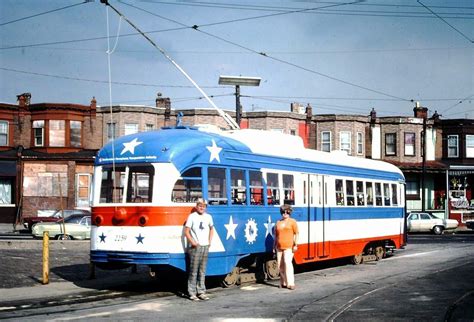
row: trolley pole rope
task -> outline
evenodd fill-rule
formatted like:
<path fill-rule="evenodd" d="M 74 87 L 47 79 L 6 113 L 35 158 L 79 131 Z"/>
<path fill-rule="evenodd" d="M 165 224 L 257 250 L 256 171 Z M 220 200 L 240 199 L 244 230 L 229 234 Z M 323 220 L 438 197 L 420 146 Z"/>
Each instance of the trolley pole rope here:
<path fill-rule="evenodd" d="M 216 109 L 221 117 L 226 121 L 233 130 L 240 129 L 239 125 L 226 113 L 216 106 L 212 100 L 208 96 L 197 84 L 169 55 L 150 38 L 136 26 L 126 17 L 108 2 L 108 0 L 100 0 L 100 2 L 111 8 L 121 17 L 137 31 L 146 39 L 167 58 L 198 90 L 206 99 L 210 103 L 212 107 Z"/>

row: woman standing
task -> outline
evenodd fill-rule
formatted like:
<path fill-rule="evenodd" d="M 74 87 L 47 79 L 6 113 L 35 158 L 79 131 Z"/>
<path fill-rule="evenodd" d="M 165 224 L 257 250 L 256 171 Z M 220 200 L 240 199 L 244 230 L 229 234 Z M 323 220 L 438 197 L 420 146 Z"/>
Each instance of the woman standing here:
<path fill-rule="evenodd" d="M 295 290 L 294 271 L 292 262 L 293 258 L 293 253 L 297 250 L 298 232 L 298 228 L 296 220 L 289 218 L 293 210 L 291 206 L 285 204 L 280 207 L 280 212 L 283 218 L 276 223 L 275 236 L 275 243 L 274 248 L 277 255 L 277 262 L 280 273 L 280 287 L 287 288 L 291 290 Z"/>

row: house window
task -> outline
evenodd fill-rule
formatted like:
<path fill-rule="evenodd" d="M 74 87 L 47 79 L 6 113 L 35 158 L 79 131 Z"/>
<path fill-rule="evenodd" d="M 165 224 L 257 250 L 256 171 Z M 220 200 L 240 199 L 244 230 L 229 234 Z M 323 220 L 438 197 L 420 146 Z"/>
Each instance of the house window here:
<path fill-rule="evenodd" d="M 90 178 L 91 178 L 90 174 L 85 173 L 83 174 L 77 174 L 76 179 L 76 206 L 79 207 L 88 207 L 89 205 L 89 200 Z"/>
<path fill-rule="evenodd" d="M 405 144 L 404 148 L 404 152 L 405 156 L 414 156 L 415 154 L 415 133 L 405 133 L 404 136 L 404 144 Z"/>
<path fill-rule="evenodd" d="M 454 158 L 459 156 L 458 147 L 458 135 L 449 135 L 447 136 L 448 148 L 448 158 Z"/>
<path fill-rule="evenodd" d="M 362 132 L 357 132 L 357 154 L 361 155 L 362 153 L 363 155 L 363 136 Z"/>
<path fill-rule="evenodd" d="M 110 141 L 116 138 L 116 123 L 107 123 L 107 141 Z"/>
<path fill-rule="evenodd" d="M 391 156 L 396 155 L 396 133 L 388 133 L 386 134 L 385 135 L 385 153 L 387 156 Z"/>
<path fill-rule="evenodd" d="M 290 130 L 290 135 L 296 136 L 296 131 L 294 130 Z"/>
<path fill-rule="evenodd" d="M 75 147 L 81 147 L 82 145 L 82 122 L 78 121 L 70 121 L 70 146 Z"/>
<path fill-rule="evenodd" d="M 346 131 L 342 131 L 341 133 L 340 131 L 340 150 L 342 151 L 346 151 L 349 156 L 351 153 L 351 132 Z"/>
<path fill-rule="evenodd" d="M 6 121 L 0 121 L 0 146 L 7 146 L 9 142 L 8 141 L 8 122 Z"/>
<path fill-rule="evenodd" d="M 50 120 L 49 123 L 49 146 L 54 147 L 64 147 L 65 145 L 65 121 L 63 120 Z"/>
<path fill-rule="evenodd" d="M 0 179 L 0 205 L 3 204 L 3 205 L 8 204 L 12 204 L 12 181 L 14 180 L 4 179 Z"/>
<path fill-rule="evenodd" d="M 153 131 L 154 129 L 154 125 L 152 124 L 146 124 L 145 132 L 146 131 Z"/>
<path fill-rule="evenodd" d="M 124 135 L 134 134 L 138 132 L 138 124 L 134 123 L 127 123 L 125 124 Z"/>
<path fill-rule="evenodd" d="M 474 135 L 466 135 L 466 158 L 473 158 L 474 156 Z"/>
<path fill-rule="evenodd" d="M 326 152 L 330 152 L 331 150 L 331 132 L 329 131 L 325 131 L 321 132 L 321 150 Z"/>
<path fill-rule="evenodd" d="M 420 189 L 419 182 L 417 178 L 408 178 L 407 176 L 406 181 L 406 195 L 407 199 L 414 200 L 416 200 L 420 198 Z"/>
<path fill-rule="evenodd" d="M 35 146 L 39 147 L 44 146 L 44 120 L 36 120 L 38 121 L 33 121 L 34 146 Z"/>

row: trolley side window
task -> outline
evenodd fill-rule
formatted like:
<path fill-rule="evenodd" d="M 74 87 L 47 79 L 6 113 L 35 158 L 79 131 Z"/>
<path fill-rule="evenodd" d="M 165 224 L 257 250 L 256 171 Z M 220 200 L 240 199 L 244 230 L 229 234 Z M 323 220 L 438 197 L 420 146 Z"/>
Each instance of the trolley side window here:
<path fill-rule="evenodd" d="M 346 180 L 346 187 L 347 205 L 349 206 L 353 206 L 355 205 L 354 200 L 354 187 L 353 180 Z"/>
<path fill-rule="evenodd" d="M 226 170 L 223 168 L 208 168 L 208 194 L 209 204 L 216 205 L 227 205 L 226 179 Z"/>
<path fill-rule="evenodd" d="M 357 205 L 360 206 L 365 206 L 365 199 L 363 182 L 361 181 L 356 181 L 356 187 L 357 201 Z"/>
<path fill-rule="evenodd" d="M 397 188 L 397 184 L 393 184 L 391 185 L 392 189 L 392 205 L 397 206 L 398 204 L 398 197 Z"/>
<path fill-rule="evenodd" d="M 294 205 L 295 203 L 294 182 L 294 177 L 293 175 L 283 174 L 283 186 L 284 202 L 285 204 Z"/>
<path fill-rule="evenodd" d="M 180 180 L 179 178 L 176 182 L 172 192 L 172 202 L 196 202 L 198 198 L 202 198 L 202 172 L 200 167 L 197 167 L 186 170 L 182 175 Z"/>
<path fill-rule="evenodd" d="M 366 186 L 367 202 L 367 206 L 373 206 L 374 204 L 374 195 L 373 186 L 372 182 L 366 182 Z"/>
<path fill-rule="evenodd" d="M 384 195 L 384 206 L 390 206 L 391 204 L 391 202 L 390 187 L 388 183 L 384 183 L 383 185 Z"/>
<path fill-rule="evenodd" d="M 375 188 L 376 206 L 382 206 L 382 194 L 381 183 L 375 183 Z"/>
<path fill-rule="evenodd" d="M 250 192 L 251 204 L 254 205 L 263 205 L 264 203 L 263 188 L 264 190 L 262 174 L 260 171 L 249 171 L 250 184 L 249 189 L 250 187 Z"/>
<path fill-rule="evenodd" d="M 276 205 L 280 204 L 280 193 L 278 173 L 267 173 L 267 193 L 268 205 Z"/>
<path fill-rule="evenodd" d="M 246 174 L 244 170 L 232 169 L 230 170 L 231 176 L 231 203 L 235 205 L 241 205 L 246 204 Z"/>
<path fill-rule="evenodd" d="M 128 175 L 127 198 L 127 203 L 134 203 L 151 202 L 153 186 L 154 170 L 153 166 L 130 166 Z"/>
<path fill-rule="evenodd" d="M 112 167 L 104 167 L 102 170 L 102 176 L 100 194 L 100 203 L 122 203 L 123 199 L 124 188 L 126 171 L 125 167 L 115 167 L 115 169 Z"/>
<path fill-rule="evenodd" d="M 336 201 L 336 205 L 340 205 L 341 206 L 345 205 L 344 196 L 343 184 L 343 180 L 339 179 L 336 179 L 335 182 L 335 187 Z"/>

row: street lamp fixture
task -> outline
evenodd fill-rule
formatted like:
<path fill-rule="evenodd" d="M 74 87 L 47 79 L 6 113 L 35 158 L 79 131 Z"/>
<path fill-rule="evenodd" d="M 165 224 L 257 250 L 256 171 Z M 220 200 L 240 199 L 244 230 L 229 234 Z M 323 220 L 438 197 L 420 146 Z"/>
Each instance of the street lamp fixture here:
<path fill-rule="evenodd" d="M 221 75 L 219 77 L 219 85 L 234 85 L 236 89 L 235 95 L 236 97 L 236 123 L 240 126 L 242 108 L 240 104 L 240 86 L 259 86 L 260 84 L 261 78 L 257 77 L 232 76 L 227 76 Z"/>

